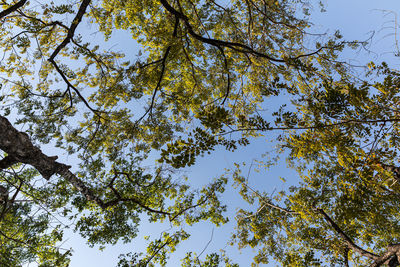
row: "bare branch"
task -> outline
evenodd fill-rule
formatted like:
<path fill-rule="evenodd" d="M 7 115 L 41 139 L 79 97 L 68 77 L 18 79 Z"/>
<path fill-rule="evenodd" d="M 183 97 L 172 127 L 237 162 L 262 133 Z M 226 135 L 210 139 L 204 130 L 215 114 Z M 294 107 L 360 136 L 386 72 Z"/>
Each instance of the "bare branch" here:
<path fill-rule="evenodd" d="M 272 203 L 258 192 L 251 187 L 246 183 L 241 183 L 241 184 L 254 193 L 261 200 L 259 204 L 263 204 L 257 212 L 261 211 L 262 210 L 264 206 L 268 206 L 272 208 L 283 212 L 287 214 L 295 215 L 299 215 L 299 213 L 295 211 L 285 208 L 279 206 Z"/>
<path fill-rule="evenodd" d="M 70 82 L 63 72 L 53 59 L 49 59 L 49 60 L 55 68 L 62 78 L 67 85 L 67 91 L 70 91 L 71 87 L 89 110 L 90 110 L 98 116 L 101 117 L 98 113 L 99 113 L 99 111 L 92 108 L 87 101 L 82 95 L 76 87 L 70 83 Z M 71 100 L 72 102 L 72 97 Z M 71 98 L 71 95 L 70 96 Z"/>
<path fill-rule="evenodd" d="M 68 29 L 68 32 L 66 37 L 61 44 L 58 45 L 51 55 L 48 60 L 55 68 L 62 78 L 67 85 L 68 89 L 72 88 L 78 96 L 84 103 L 88 108 L 98 116 L 101 117 L 98 113 L 98 111 L 92 108 L 81 94 L 77 88 L 73 85 L 71 83 L 55 61 L 55 58 L 63 48 L 65 48 L 67 44 L 71 41 L 74 36 L 76 29 L 78 25 L 81 21 L 85 13 L 87 8 L 90 3 L 90 0 L 83 0 L 81 5 L 71 25 Z M 65 27 L 62 23 L 56 22 L 52 22 L 56 25 L 59 25 Z"/>
<path fill-rule="evenodd" d="M 199 257 L 203 254 L 211 242 L 212 242 L 214 233 L 214 229 L 213 227 L 210 238 L 206 245 L 203 249 L 199 254 L 197 257 L 198 262 L 199 261 Z"/>

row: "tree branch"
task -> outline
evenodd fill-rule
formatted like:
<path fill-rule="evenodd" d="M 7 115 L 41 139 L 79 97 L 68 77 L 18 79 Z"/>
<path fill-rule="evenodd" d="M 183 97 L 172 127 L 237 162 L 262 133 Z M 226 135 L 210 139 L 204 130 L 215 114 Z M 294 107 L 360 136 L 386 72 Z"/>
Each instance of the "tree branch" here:
<path fill-rule="evenodd" d="M 328 216 L 323 209 L 316 209 L 317 212 L 322 215 L 327 223 L 336 231 L 346 244 L 349 248 L 357 252 L 361 255 L 367 257 L 372 260 L 376 260 L 380 257 L 379 256 L 364 249 L 355 244 L 351 238 L 345 234 L 343 230 Z"/>
<path fill-rule="evenodd" d="M 398 259 L 400 255 L 400 244 L 395 244 L 393 245 L 389 245 L 386 252 L 382 255 L 379 257 L 375 259 L 374 263 L 369 266 L 372 267 L 378 267 L 382 265 L 382 264 L 386 264 L 390 267 L 395 267 L 399 265 Z"/>
<path fill-rule="evenodd" d="M 155 256 L 156 254 L 157 256 L 158 252 L 170 243 L 172 238 L 170 236 L 169 239 L 165 241 L 162 245 L 158 247 L 156 251 L 154 252 L 153 253 L 144 264 L 144 266 L 147 266 L 150 262 Z M 161 242 L 161 238 L 159 241 Z"/>
<path fill-rule="evenodd" d="M 222 100 L 221 105 L 224 105 L 225 102 L 228 97 L 230 92 L 231 80 L 229 69 L 228 62 L 224 51 L 222 47 L 218 46 L 218 48 L 220 51 L 223 57 L 224 61 L 224 66 L 227 73 L 227 88 L 224 97 L 223 102 Z"/>
<path fill-rule="evenodd" d="M 223 47 L 227 47 L 240 52 L 253 54 L 257 56 L 265 58 L 271 61 L 284 63 L 286 60 L 274 58 L 268 55 L 259 52 L 254 50 L 248 46 L 240 43 L 223 41 L 223 40 L 216 39 L 204 37 L 198 34 L 194 31 L 192 26 L 189 22 L 189 18 L 185 15 L 174 8 L 165 0 L 160 0 L 161 3 L 167 11 L 174 15 L 183 21 L 190 35 L 196 39 L 200 41 L 217 47 L 219 46 Z"/>
<path fill-rule="evenodd" d="M 296 127 L 266 127 L 242 128 L 234 129 L 230 131 L 223 132 L 218 135 L 224 135 L 231 134 L 236 132 L 253 131 L 266 131 L 283 130 L 281 131 L 288 130 L 308 130 L 319 129 L 328 128 L 349 124 L 367 124 L 391 122 L 400 122 L 400 119 L 396 118 L 390 118 L 388 119 L 366 120 L 360 120 L 354 119 L 343 121 L 338 122 L 330 124 L 325 124 L 312 126 Z"/>
<path fill-rule="evenodd" d="M 6 9 L 1 12 L 0 13 L 0 19 L 4 18 L 5 17 L 13 12 L 17 11 L 20 8 L 26 4 L 27 0 L 22 0 L 20 1 Z"/>
<path fill-rule="evenodd" d="M 100 117 L 97 110 L 93 109 L 75 86 L 71 84 L 64 73 L 56 63 L 55 58 L 63 48 L 65 48 L 67 44 L 71 41 L 74 36 L 76 28 L 81 21 L 85 13 L 87 8 L 90 3 L 90 0 L 83 0 L 81 5 L 71 25 L 68 29 L 68 32 L 66 37 L 61 44 L 58 45 L 51 55 L 48 60 L 55 68 L 69 88 L 67 90 L 72 88 L 81 100 L 83 101 L 87 108 Z M 52 22 L 55 24 L 65 27 L 62 23 Z"/>
<path fill-rule="evenodd" d="M 67 36 L 66 37 L 61 44 L 59 44 L 52 54 L 49 59 L 51 63 L 54 59 L 62 49 L 66 47 L 66 46 L 71 40 L 74 37 L 75 31 L 78 25 L 81 21 L 85 13 L 87 8 L 91 1 L 89 0 L 83 0 L 77 13 L 71 25 L 68 30 Z"/>
<path fill-rule="evenodd" d="M 0 170 L 3 170 L 8 168 L 17 163 L 19 162 L 14 158 L 13 157 L 8 155 L 9 156 L 7 156 L 0 160 Z"/>
<path fill-rule="evenodd" d="M 238 52 L 246 54 L 251 54 L 255 56 L 261 57 L 273 62 L 285 63 L 289 63 L 290 60 L 296 60 L 305 57 L 311 56 L 317 54 L 324 49 L 333 49 L 339 47 L 348 42 L 343 42 L 337 45 L 333 46 L 323 46 L 311 53 L 303 54 L 293 57 L 288 57 L 287 59 L 283 59 L 275 58 L 271 56 L 261 52 L 255 50 L 249 46 L 242 43 L 234 42 L 230 42 L 222 40 L 211 38 L 204 37 L 197 33 L 193 30 L 193 26 L 190 24 L 189 19 L 186 15 L 172 7 L 166 0 L 160 0 L 161 3 L 167 11 L 174 15 L 178 18 L 184 22 L 189 34 L 194 38 L 204 43 L 206 43 L 216 47 L 227 47 Z"/>
<path fill-rule="evenodd" d="M 36 168 L 39 172 L 44 178 L 49 179 L 55 172 L 54 163 L 57 157 L 49 157 L 43 154 L 39 148 L 34 146 L 31 141 L 28 135 L 15 129 L 7 119 L 6 117 L 0 116 L 0 149 L 7 153 L 12 159 L 10 162 L 15 162 L 15 161 L 31 165 Z M 2 163 L 6 164 L 9 159 Z"/>
<path fill-rule="evenodd" d="M 155 97 L 156 97 L 158 91 L 161 87 L 161 83 L 165 72 L 166 62 L 168 56 L 170 52 L 172 45 L 168 46 L 161 61 L 161 72 L 156 86 L 154 90 L 149 108 L 146 111 L 136 122 L 136 123 L 140 122 L 149 112 L 151 114 L 155 101 Z M 177 35 L 177 33 L 179 22 L 179 21 L 178 17 L 175 17 L 175 21 L 174 28 L 172 35 L 174 39 Z"/>
<path fill-rule="evenodd" d="M 53 59 L 49 59 L 49 60 L 55 68 L 62 78 L 67 85 L 67 91 L 70 92 L 71 87 L 89 110 L 90 110 L 98 116 L 101 117 L 98 113 L 99 111 L 92 108 L 87 101 L 82 95 L 76 87 L 70 83 L 70 82 L 63 72 Z M 72 102 L 72 98 L 70 93 L 71 100 Z"/>
<path fill-rule="evenodd" d="M 104 201 L 88 186 L 74 174 L 70 170 L 70 166 L 56 161 L 57 157 L 49 157 L 42 152 L 41 149 L 33 145 L 28 135 L 15 129 L 9 121 L 4 117 L 0 115 L 0 149 L 7 153 L 7 154 L 18 162 L 28 164 L 34 167 L 45 179 L 49 179 L 52 175 L 57 174 L 78 190 L 87 200 L 93 202 L 103 209 L 116 205 L 122 202 L 132 202 L 144 209 L 150 212 L 169 216 L 170 221 L 174 220 L 180 215 L 188 210 L 204 204 L 208 200 L 208 196 L 201 202 L 183 209 L 179 212 L 173 213 L 160 210 L 156 210 L 146 205 L 139 199 L 132 197 L 125 197 L 119 194 L 116 190 L 112 188 L 117 198 L 109 201 Z M 112 180 L 109 186 L 112 187 Z"/>

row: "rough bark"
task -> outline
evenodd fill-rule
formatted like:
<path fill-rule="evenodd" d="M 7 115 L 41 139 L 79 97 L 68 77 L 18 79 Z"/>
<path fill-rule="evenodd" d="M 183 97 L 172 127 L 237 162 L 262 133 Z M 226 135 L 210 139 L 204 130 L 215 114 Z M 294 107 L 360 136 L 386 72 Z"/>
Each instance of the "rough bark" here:
<path fill-rule="evenodd" d="M 147 211 L 167 215 L 171 215 L 173 214 L 160 210 L 155 210 L 147 206 L 139 200 L 135 198 L 123 198 L 116 193 L 117 198 L 109 201 L 105 202 L 98 196 L 93 191 L 89 186 L 85 185 L 85 183 L 69 170 L 70 166 L 56 161 L 57 157 L 58 156 L 50 157 L 44 154 L 41 149 L 33 145 L 28 135 L 15 129 L 8 119 L 0 115 L 0 149 L 7 153 L 8 155 L 0 161 L 4 168 L 19 162 L 33 166 L 45 179 L 49 179 L 52 175 L 57 174 L 78 190 L 87 200 L 95 203 L 103 209 L 116 205 L 121 202 L 131 202 L 135 203 Z"/>
<path fill-rule="evenodd" d="M 41 149 L 33 145 L 29 137 L 26 133 L 16 130 L 8 120 L 8 119 L 0 115 L 0 149 L 8 154 L 8 156 L 4 158 L 0 162 L 3 168 L 8 167 L 12 164 L 19 162 L 33 166 L 45 179 L 49 179 L 52 175 L 57 174 L 66 180 L 85 196 L 88 200 L 93 201 L 103 208 L 104 206 L 103 201 L 96 196 L 89 187 L 88 187 L 69 170 L 70 166 L 56 161 L 57 157 L 58 156 L 50 157 L 44 154 Z"/>
<path fill-rule="evenodd" d="M 323 209 L 316 209 L 316 211 L 320 213 L 324 218 L 327 223 L 337 232 L 348 248 L 374 261 L 369 267 L 378 267 L 384 265 L 386 265 L 390 267 L 394 267 L 399 266 L 400 252 L 400 244 L 394 244 L 388 246 L 386 252 L 379 256 L 362 248 L 353 242 L 353 240 L 347 235 L 344 232 L 329 216 Z"/>
<path fill-rule="evenodd" d="M 369 267 L 378 267 L 384 265 L 384 264 L 389 266 L 390 267 L 394 267 L 399 266 L 399 261 L 398 261 L 400 254 L 400 244 L 389 245 L 385 253 L 375 260 L 373 264 Z"/>
<path fill-rule="evenodd" d="M 19 162 L 30 165 L 36 168 L 44 178 L 48 179 L 60 169 L 62 169 L 63 165 L 55 161 L 58 157 L 49 157 L 44 154 L 39 148 L 33 145 L 29 137 L 26 133 L 16 130 L 6 118 L 0 115 L 0 149 L 7 153 L 9 157 L 13 157 L 14 163 Z"/>

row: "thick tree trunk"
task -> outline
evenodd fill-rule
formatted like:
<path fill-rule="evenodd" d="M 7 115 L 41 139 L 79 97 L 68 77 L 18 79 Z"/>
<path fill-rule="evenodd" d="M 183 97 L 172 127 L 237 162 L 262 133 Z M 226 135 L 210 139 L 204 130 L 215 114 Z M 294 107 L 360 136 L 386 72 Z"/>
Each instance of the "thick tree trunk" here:
<path fill-rule="evenodd" d="M 147 211 L 167 215 L 173 215 L 173 214 L 160 210 L 156 210 L 143 204 L 141 201 L 135 198 L 123 198 L 117 193 L 115 194 L 116 198 L 105 202 L 97 195 L 93 191 L 89 186 L 85 185 L 85 183 L 70 171 L 70 166 L 56 161 L 57 156 L 50 157 L 44 154 L 41 149 L 33 145 L 28 135 L 15 129 L 9 121 L 4 117 L 0 115 L 0 149 L 9 154 L 0 161 L 0 170 L 10 167 L 14 164 L 19 162 L 33 166 L 45 179 L 49 179 L 52 175 L 57 174 L 78 190 L 87 200 L 93 202 L 103 209 L 117 204 L 121 202 L 132 202 L 136 204 Z"/>
<path fill-rule="evenodd" d="M 71 166 L 57 162 L 57 156 L 51 157 L 44 154 L 41 149 L 33 145 L 29 137 L 26 133 L 16 130 L 8 120 L 8 119 L 0 115 L 0 149 L 7 153 L 8 155 L 0 161 L 0 170 L 7 168 L 18 162 L 31 165 L 46 179 L 49 179 L 52 175 L 57 174 L 66 180 L 85 196 L 87 200 L 94 202 L 103 208 L 105 207 L 104 203 L 99 197 L 94 194 L 92 190 L 88 187 L 69 170 Z"/>
<path fill-rule="evenodd" d="M 389 266 L 390 267 L 394 267 L 399 266 L 399 262 L 398 259 L 400 255 L 400 244 L 395 244 L 393 245 L 389 245 L 386 252 L 377 259 L 374 262 L 370 267 L 378 267 L 383 265 L 384 264 Z"/>
<path fill-rule="evenodd" d="M 33 145 L 28 135 L 15 129 L 7 119 L 7 118 L 0 116 L 0 149 L 7 153 L 9 155 L 0 162 L 3 168 L 19 162 L 35 167 L 44 178 L 48 179 L 58 171 L 56 170 L 66 165 L 55 162 L 58 157 L 49 157 L 43 154 L 41 150 Z"/>

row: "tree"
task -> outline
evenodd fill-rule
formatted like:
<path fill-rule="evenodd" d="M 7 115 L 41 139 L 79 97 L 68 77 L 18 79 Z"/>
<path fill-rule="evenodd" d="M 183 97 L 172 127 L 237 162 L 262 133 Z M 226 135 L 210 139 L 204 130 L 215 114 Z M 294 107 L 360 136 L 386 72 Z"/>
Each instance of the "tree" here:
<path fill-rule="evenodd" d="M 188 185 L 174 179 L 174 170 L 194 164 L 197 157 L 220 146 L 232 151 L 262 131 L 274 130 L 273 124 L 285 123 L 290 129 L 301 123 L 296 112 L 283 112 L 276 122 L 262 117 L 257 112 L 267 99 L 284 93 L 299 97 L 299 108 L 308 101 L 320 99 L 313 95 L 324 91 L 330 76 L 341 75 L 344 84 L 348 80 L 346 65 L 338 61 L 338 53 L 347 46 L 354 47 L 360 43 L 342 41 L 340 34 L 315 40 L 305 31 L 309 25 L 306 7 L 303 15 L 298 12 L 306 3 L 294 0 L 268 1 L 233 1 L 229 6 L 212 1 L 97 1 L 83 0 L 76 3 L 59 4 L 48 2 L 34 5 L 25 0 L 2 4 L 0 38 L 3 56 L 0 66 L 2 85 L 2 114 L 0 118 L 0 148 L 5 154 L 0 162 L 1 170 L 0 184 L 9 192 L 2 202 L 0 234 L 5 265 L 18 265 L 36 260 L 43 266 L 67 266 L 71 252 L 58 249 L 55 244 L 62 239 L 64 222 L 55 222 L 55 214 L 73 222 L 75 229 L 93 245 L 115 244 L 119 239 L 128 242 L 136 236 L 142 215 L 146 215 L 150 222 L 170 221 L 178 230 L 150 242 L 147 255 L 130 254 L 131 261 L 139 265 L 166 264 L 169 252 L 173 252 L 178 243 L 190 236 L 180 226 L 206 220 L 218 225 L 227 221 L 223 213 L 226 208 L 219 200 L 219 194 L 223 193 L 227 178 L 223 176 L 201 189 L 191 189 Z M 123 53 L 107 49 L 107 41 L 117 34 L 119 28 L 143 48 L 135 59 L 127 58 Z M 80 163 L 72 167 L 38 147 L 45 144 L 54 146 L 79 159 Z M 152 169 L 143 168 L 142 163 L 152 151 L 159 151 L 159 163 Z M 304 124 L 314 130 L 311 102 L 304 115 Z M 230 262 L 217 255 L 209 255 L 205 264 L 211 265 L 215 262 Z M 84 23 L 103 35 L 93 41 Z M 327 102 L 333 106 L 332 112 L 337 113 L 338 103 L 329 98 Z M 121 258 L 120 265 L 130 264 L 127 258 Z M 234 132 L 242 133 L 235 139 L 228 135 Z M 316 90 L 304 91 L 312 83 Z M 15 125 L 24 125 L 24 131 L 17 130 Z M 314 44 L 305 48 L 306 40 Z M 193 259 L 188 255 L 187 264 Z"/>

